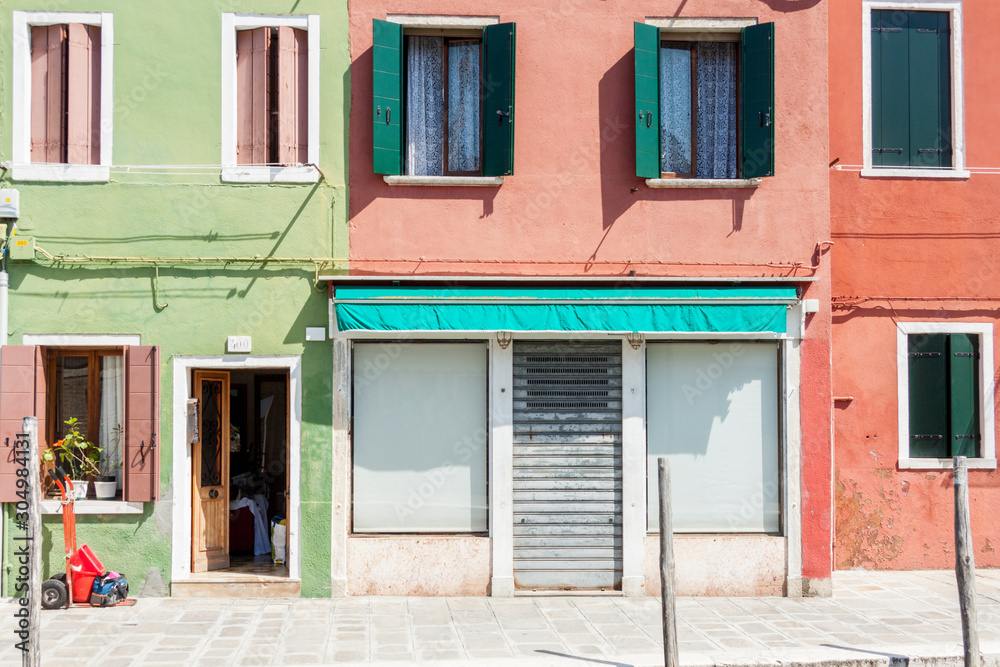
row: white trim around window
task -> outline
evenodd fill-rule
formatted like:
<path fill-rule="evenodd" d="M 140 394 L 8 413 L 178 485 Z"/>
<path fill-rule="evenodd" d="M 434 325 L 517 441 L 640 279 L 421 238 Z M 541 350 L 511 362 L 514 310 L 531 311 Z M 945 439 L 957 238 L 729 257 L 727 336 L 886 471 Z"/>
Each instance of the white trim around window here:
<path fill-rule="evenodd" d="M 962 30 L 962 0 L 863 0 L 862 23 L 863 140 L 863 162 L 861 177 L 928 178 L 966 179 L 971 176 L 966 167 L 964 113 Z M 872 11 L 884 9 L 949 12 L 951 21 L 952 87 L 952 133 L 953 167 L 949 169 L 926 169 L 910 167 L 886 168 L 874 167 L 872 157 L 872 56 L 871 23 Z"/>
<path fill-rule="evenodd" d="M 112 158 L 113 122 L 113 47 L 114 41 L 113 14 L 109 12 L 70 12 L 14 11 L 12 16 L 13 28 L 13 74 L 12 78 L 13 96 L 12 123 L 13 132 L 12 147 L 12 179 L 17 181 L 105 182 L 109 181 Z M 59 164 L 31 162 L 31 26 L 69 24 L 70 22 L 101 27 L 100 164 Z"/>
<path fill-rule="evenodd" d="M 318 15 L 249 15 L 222 13 L 221 90 L 222 133 L 221 178 L 223 182 L 246 183 L 314 183 L 319 181 L 320 103 L 320 36 Z M 308 164 L 295 166 L 237 165 L 237 134 L 236 31 L 261 27 L 289 27 L 306 30 L 308 34 Z"/>
<path fill-rule="evenodd" d="M 997 469 L 995 441 L 994 397 L 995 393 L 993 354 L 993 323 L 931 322 L 899 322 L 897 326 L 897 397 L 898 419 L 898 456 L 900 469 L 949 469 L 953 467 L 953 459 L 923 458 L 909 458 L 909 390 L 908 335 L 915 334 L 950 333 L 977 335 L 979 344 L 979 387 L 981 446 L 981 457 L 968 459 L 968 468 Z"/>

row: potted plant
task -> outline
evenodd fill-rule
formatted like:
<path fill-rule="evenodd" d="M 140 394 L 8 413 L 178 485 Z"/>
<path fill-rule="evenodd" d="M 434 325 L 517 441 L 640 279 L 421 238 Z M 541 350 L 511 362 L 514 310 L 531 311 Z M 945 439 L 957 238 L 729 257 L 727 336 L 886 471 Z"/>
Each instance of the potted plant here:
<path fill-rule="evenodd" d="M 54 461 L 70 479 L 73 484 L 74 490 L 73 494 L 76 499 L 82 499 L 86 497 L 87 491 L 87 477 L 99 475 L 100 448 L 86 440 L 85 436 L 79 432 L 76 418 L 70 418 L 64 422 L 70 428 L 65 436 L 47 449 L 43 456 L 43 460 L 47 462 Z"/>
<path fill-rule="evenodd" d="M 94 482 L 95 494 L 96 499 L 113 499 L 117 493 L 117 473 L 121 465 L 119 461 L 120 456 L 115 455 L 120 452 L 123 429 L 119 423 L 113 430 L 112 442 L 101 448 L 101 454 L 99 464 L 99 473 Z"/>

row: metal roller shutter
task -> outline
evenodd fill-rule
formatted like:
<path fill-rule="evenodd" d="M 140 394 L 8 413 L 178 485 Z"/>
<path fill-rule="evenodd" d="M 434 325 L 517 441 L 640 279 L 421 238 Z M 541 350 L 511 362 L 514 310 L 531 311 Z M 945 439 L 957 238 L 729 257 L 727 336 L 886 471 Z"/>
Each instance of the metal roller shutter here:
<path fill-rule="evenodd" d="M 610 589 L 620 584 L 622 565 L 621 485 L 622 407 L 621 343 L 514 342 L 514 573 L 519 589 Z"/>

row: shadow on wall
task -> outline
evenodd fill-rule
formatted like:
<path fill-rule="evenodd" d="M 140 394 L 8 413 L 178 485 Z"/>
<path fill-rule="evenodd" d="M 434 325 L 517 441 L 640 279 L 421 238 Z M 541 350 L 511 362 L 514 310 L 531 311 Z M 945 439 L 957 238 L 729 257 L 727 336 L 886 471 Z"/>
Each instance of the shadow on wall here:
<path fill-rule="evenodd" d="M 364 112 L 363 121 L 354 123 L 351 128 L 352 148 L 349 184 L 350 188 L 350 215 L 352 219 L 377 199 L 414 200 L 440 200 L 445 201 L 464 200 L 481 201 L 483 209 L 480 219 L 490 217 L 493 212 L 493 202 L 499 189 L 495 187 L 482 188 L 424 187 L 390 186 L 384 182 L 382 175 L 373 173 L 373 158 L 372 154 L 373 130 L 370 120 L 372 116 L 372 95 L 373 49 L 369 48 L 352 63 L 351 72 L 366 72 L 364 77 L 354 77 L 352 84 L 352 96 Z M 356 117 L 363 118 L 359 112 Z"/>
<path fill-rule="evenodd" d="M 759 0 L 764 4 L 775 11 L 787 13 L 810 9 L 820 4 L 824 0 Z"/>
<path fill-rule="evenodd" d="M 625 214 L 634 203 L 643 201 L 674 202 L 708 200 L 728 200 L 732 202 L 732 234 L 742 229 L 745 204 L 754 193 L 754 189 L 717 190 L 707 189 L 650 189 L 644 180 L 635 176 L 635 135 L 633 114 L 634 86 L 634 54 L 630 50 L 606 72 L 599 84 L 599 115 L 601 146 L 600 159 L 603 226 L 605 234 L 591 258 L 596 259 L 599 250 L 612 226 Z M 665 210 L 663 222 L 670 223 L 669 210 Z"/>

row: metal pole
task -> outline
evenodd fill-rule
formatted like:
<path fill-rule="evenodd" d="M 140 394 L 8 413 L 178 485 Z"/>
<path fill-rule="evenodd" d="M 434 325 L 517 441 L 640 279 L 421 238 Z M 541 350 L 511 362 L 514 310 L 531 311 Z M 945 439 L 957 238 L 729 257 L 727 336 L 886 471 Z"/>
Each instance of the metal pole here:
<path fill-rule="evenodd" d="M 663 636 L 665 667 L 679 667 L 675 603 L 675 567 L 673 542 L 670 471 L 669 460 L 661 456 L 658 460 L 660 553 L 660 566 Z"/>
<path fill-rule="evenodd" d="M 41 499 L 40 463 L 37 417 L 23 417 L 22 428 L 28 437 L 27 474 L 28 528 L 24 545 L 29 550 L 28 619 L 28 651 L 26 665 L 33 667 L 41 667 L 40 631 L 41 597 Z"/>
<path fill-rule="evenodd" d="M 965 667 L 980 667 L 980 657 L 975 588 L 975 569 L 970 517 L 967 461 L 965 456 L 954 457 L 955 529 L 956 555 L 956 568 L 963 636 Z"/>

